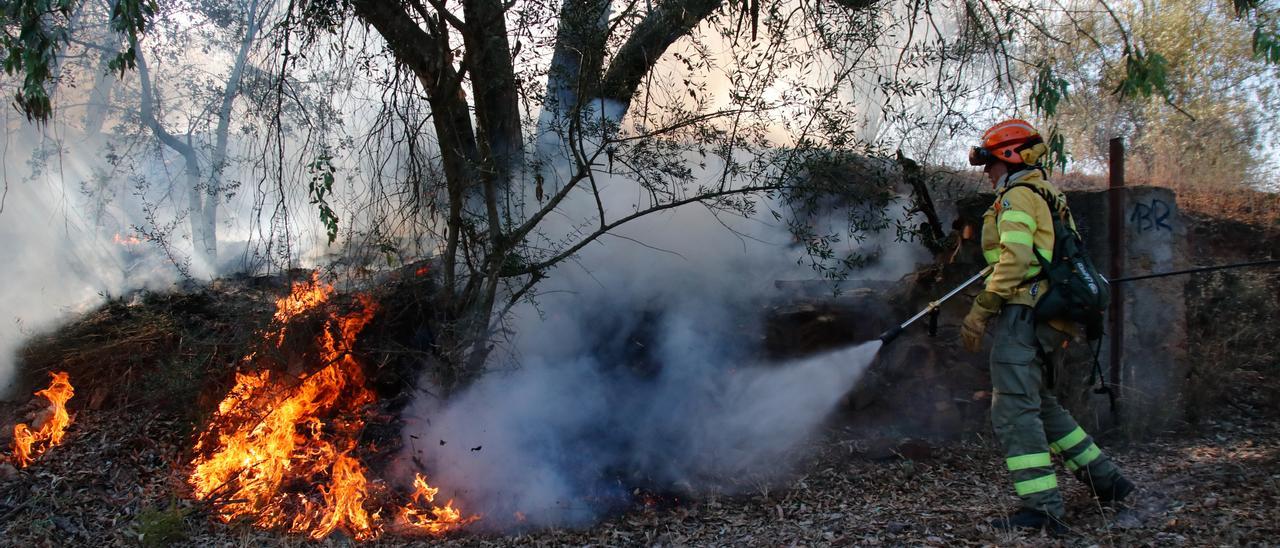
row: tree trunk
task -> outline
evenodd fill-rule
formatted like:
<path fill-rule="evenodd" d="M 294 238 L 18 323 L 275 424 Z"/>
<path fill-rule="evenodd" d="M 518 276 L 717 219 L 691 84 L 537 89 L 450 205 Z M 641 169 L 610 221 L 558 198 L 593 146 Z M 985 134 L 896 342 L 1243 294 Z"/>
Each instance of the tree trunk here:
<path fill-rule="evenodd" d="M 660 59 L 667 48 L 680 38 L 690 33 L 698 24 L 722 5 L 725 0 L 666 0 L 649 12 L 613 58 L 601 84 L 599 98 L 616 101 L 619 107 L 616 113 L 616 121 L 620 121 L 629 107 L 630 101 L 643 79 Z"/>
<path fill-rule="evenodd" d="M 217 266 L 217 229 L 218 209 L 223 193 L 222 181 L 223 173 L 226 167 L 229 129 L 235 100 L 238 96 L 240 85 L 248 58 L 266 10 L 260 16 L 258 0 L 251 0 L 246 10 L 245 28 L 235 60 L 224 87 L 215 130 L 215 143 L 207 193 L 203 204 L 201 221 L 206 235 L 205 250 L 206 255 L 211 262 L 210 266 L 216 270 Z"/>
<path fill-rule="evenodd" d="M 98 136 L 101 132 L 109 110 L 110 100 L 116 78 L 108 71 L 108 62 L 111 55 L 103 54 L 94 75 L 93 85 L 91 89 L 84 119 L 85 135 L 91 138 Z"/>
<path fill-rule="evenodd" d="M 499 187 L 504 186 L 510 173 L 522 163 L 523 155 L 518 94 L 504 16 L 505 10 L 500 0 L 466 0 L 463 4 L 466 27 L 463 36 L 475 100 L 475 112 L 478 128 L 477 138 L 486 164 L 492 164 Z"/>
<path fill-rule="evenodd" d="M 153 85 L 143 52 L 135 41 L 132 45 L 136 52 L 136 61 L 140 82 L 140 116 L 144 125 L 149 128 L 161 143 L 180 154 L 184 161 L 184 180 L 189 191 L 189 221 L 194 252 L 201 254 L 202 259 L 212 268 L 216 257 L 211 257 L 207 251 L 211 248 L 216 250 L 216 237 L 207 231 L 203 219 L 204 202 L 205 198 L 201 183 L 202 171 L 197 151 L 190 143 L 179 138 L 168 131 L 156 116 L 157 105 L 158 101 L 155 97 Z"/>
<path fill-rule="evenodd" d="M 560 12 L 555 47 L 547 77 L 546 98 L 539 116 L 535 143 L 539 170 L 534 179 L 533 196 L 541 203 L 545 192 L 557 193 L 562 182 L 568 179 L 569 160 L 572 156 L 566 142 L 570 120 L 581 121 L 590 115 L 591 98 L 595 97 L 599 87 L 607 38 L 610 2 L 606 0 L 564 0 Z M 547 180 L 551 188 L 543 188 Z"/>
<path fill-rule="evenodd" d="M 606 0 L 564 0 L 561 8 L 555 47 L 547 77 L 546 100 L 539 118 L 538 154 L 544 161 L 556 161 L 560 155 L 557 149 L 561 144 L 559 136 L 565 133 L 565 121 L 582 113 L 584 98 L 595 97 L 600 82 L 605 46 L 610 3 Z"/>
<path fill-rule="evenodd" d="M 454 363 L 457 383 L 464 383 L 480 373 L 490 348 L 491 326 L 503 268 L 529 221 L 517 219 L 517 230 L 505 226 L 501 216 L 512 175 L 523 158 L 518 92 L 501 0 L 463 0 L 464 22 L 452 14 L 430 13 L 422 3 L 353 0 L 354 13 L 379 32 L 397 61 L 415 73 L 428 98 L 440 148 L 450 203 L 440 302 L 442 353 Z M 584 104 L 595 106 L 597 98 L 611 100 L 609 116 L 615 122 L 621 121 L 640 83 L 669 46 L 721 6 L 724 0 L 665 0 L 645 16 L 605 71 L 602 66 L 608 30 L 608 2 L 603 0 L 564 0 L 548 93 L 559 103 L 557 116 L 582 112 Z M 455 68 L 450 54 L 448 31 L 451 24 L 460 29 L 466 51 L 459 68 Z M 471 126 L 471 112 L 461 84 L 467 74 L 474 92 L 476 129 Z M 559 196 L 534 212 L 531 219 L 542 218 L 564 198 Z"/>

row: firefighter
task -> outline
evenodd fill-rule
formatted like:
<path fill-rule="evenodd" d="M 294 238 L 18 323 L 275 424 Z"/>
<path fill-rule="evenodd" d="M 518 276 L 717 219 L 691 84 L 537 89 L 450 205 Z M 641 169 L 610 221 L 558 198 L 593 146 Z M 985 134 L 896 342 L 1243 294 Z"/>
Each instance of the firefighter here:
<path fill-rule="evenodd" d="M 970 164 L 982 166 L 997 193 L 993 205 L 985 212 L 981 240 L 984 259 L 995 268 L 962 324 L 961 333 L 966 350 L 979 351 L 988 323 L 993 323 L 994 340 L 989 362 L 993 389 L 991 414 L 994 432 L 1005 453 L 1006 464 L 1022 506 L 1016 513 L 990 522 L 999 529 L 1047 529 L 1053 533 L 1065 532 L 1063 503 L 1051 455 L 1055 455 L 1104 503 L 1121 503 L 1135 488 L 1061 405 L 1046 384 L 1046 369 L 1058 364 L 1074 326 L 1066 321 L 1037 319 L 1034 307 L 1047 288 L 1036 252 L 1051 260 L 1054 238 L 1051 209 L 1040 193 L 1018 184 L 1032 185 L 1057 201 L 1055 209 L 1070 216 L 1063 194 L 1048 182 L 1040 161 L 1048 149 L 1042 137 L 1029 123 L 1017 119 L 1000 122 L 985 132 L 980 146 L 970 150 Z M 1073 218 L 1065 221 L 1074 228 Z"/>

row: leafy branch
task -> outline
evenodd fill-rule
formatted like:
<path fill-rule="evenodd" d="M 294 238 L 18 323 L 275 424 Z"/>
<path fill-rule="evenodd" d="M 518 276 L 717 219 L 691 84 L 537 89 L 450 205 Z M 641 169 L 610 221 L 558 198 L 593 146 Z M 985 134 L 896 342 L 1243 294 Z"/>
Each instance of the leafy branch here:
<path fill-rule="evenodd" d="M 335 179 L 336 168 L 332 162 L 332 156 L 325 151 L 318 158 L 307 165 L 308 171 L 311 175 L 308 185 L 308 194 L 311 199 L 310 203 L 316 205 L 319 213 L 320 220 L 326 229 L 328 243 L 332 244 L 337 239 L 338 227 L 338 218 L 336 213 L 329 204 L 327 198 L 332 196 Z"/>

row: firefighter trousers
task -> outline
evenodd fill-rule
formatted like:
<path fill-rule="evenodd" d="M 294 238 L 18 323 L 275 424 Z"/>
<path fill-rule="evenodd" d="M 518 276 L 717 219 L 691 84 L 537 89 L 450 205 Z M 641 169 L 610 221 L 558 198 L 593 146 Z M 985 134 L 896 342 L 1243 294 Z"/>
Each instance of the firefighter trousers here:
<path fill-rule="evenodd" d="M 995 434 L 1006 455 L 1006 464 L 1024 507 L 1059 517 L 1065 512 L 1051 456 L 1058 455 L 1066 467 L 1095 491 L 1107 490 L 1120 475 L 1120 471 L 1060 404 L 1044 381 L 1044 369 L 1060 362 L 1064 353 L 1059 351 L 1068 336 L 1045 323 L 1036 323 L 1032 309 L 1024 305 L 1005 305 L 995 322 L 993 347 L 990 358 L 990 371 L 993 387 L 991 416 Z"/>

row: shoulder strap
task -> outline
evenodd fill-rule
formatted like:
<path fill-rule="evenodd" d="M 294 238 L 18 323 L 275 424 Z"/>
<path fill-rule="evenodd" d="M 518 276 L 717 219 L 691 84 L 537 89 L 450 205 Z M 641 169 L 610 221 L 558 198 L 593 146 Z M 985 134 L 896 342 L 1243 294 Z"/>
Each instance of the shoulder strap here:
<path fill-rule="evenodd" d="M 1055 215 L 1059 213 L 1055 207 L 1055 202 L 1047 193 L 1047 191 L 1028 183 L 1024 183 L 1020 182 L 1006 187 L 1000 192 L 1000 197 L 1002 197 L 1014 188 L 1023 187 L 1030 190 L 1042 198 L 1051 212 Z"/>
<path fill-rule="evenodd" d="M 1003 189 L 1000 194 L 1001 198 L 1006 193 L 1015 188 L 1022 187 L 1027 188 L 1039 196 L 1044 201 L 1052 216 L 1066 223 L 1068 214 L 1064 215 L 1062 210 L 1056 207 L 1056 200 L 1047 190 L 1028 183 L 1020 182 L 1009 186 Z"/>

